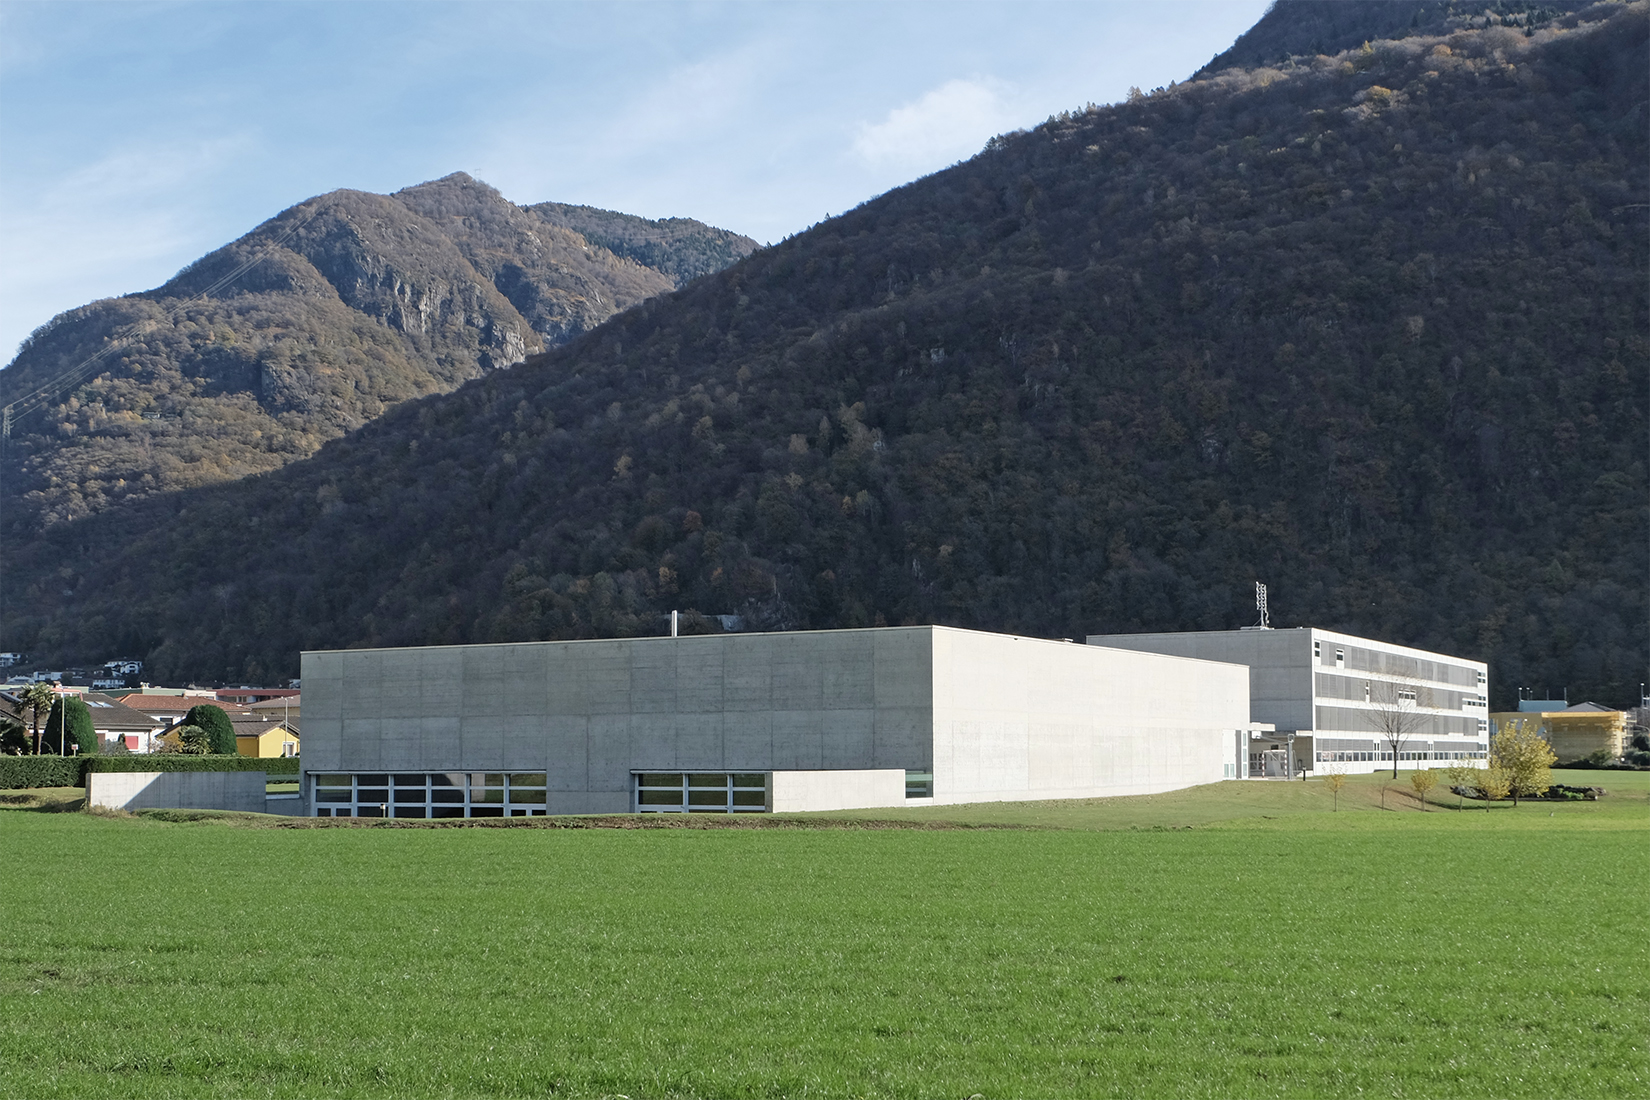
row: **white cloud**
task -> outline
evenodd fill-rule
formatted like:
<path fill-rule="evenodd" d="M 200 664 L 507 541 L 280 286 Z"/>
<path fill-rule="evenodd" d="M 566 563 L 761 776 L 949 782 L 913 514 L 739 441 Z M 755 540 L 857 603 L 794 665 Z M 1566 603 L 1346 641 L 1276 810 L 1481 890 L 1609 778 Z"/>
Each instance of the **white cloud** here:
<path fill-rule="evenodd" d="M 968 80 L 953 79 L 923 94 L 917 101 L 892 109 L 881 123 L 861 123 L 852 150 L 868 166 L 879 169 L 934 170 L 978 152 L 988 138 L 1014 126 L 1013 87 L 994 78 L 977 78 Z"/>

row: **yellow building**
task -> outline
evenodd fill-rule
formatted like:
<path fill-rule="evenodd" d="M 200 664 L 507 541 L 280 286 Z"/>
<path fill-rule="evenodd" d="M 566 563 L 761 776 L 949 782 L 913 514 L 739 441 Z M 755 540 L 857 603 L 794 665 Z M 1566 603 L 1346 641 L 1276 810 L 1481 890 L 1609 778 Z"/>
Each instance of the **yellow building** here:
<path fill-rule="evenodd" d="M 253 722 L 235 722 L 237 752 L 243 756 L 261 758 L 299 756 L 299 735 L 294 723 L 257 721 Z"/>
<path fill-rule="evenodd" d="M 1522 720 L 1537 723 L 1542 736 L 1548 741 L 1559 763 L 1566 763 L 1584 759 L 1602 750 L 1613 760 L 1623 755 L 1625 714 L 1589 702 L 1577 704 L 1560 710 L 1502 712 L 1490 715 L 1497 728 Z"/>

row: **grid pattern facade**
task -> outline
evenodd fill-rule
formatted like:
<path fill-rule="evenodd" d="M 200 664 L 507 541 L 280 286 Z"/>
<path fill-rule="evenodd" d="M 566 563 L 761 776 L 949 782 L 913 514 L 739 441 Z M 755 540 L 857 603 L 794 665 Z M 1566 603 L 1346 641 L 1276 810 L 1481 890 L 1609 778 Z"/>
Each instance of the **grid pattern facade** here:
<path fill-rule="evenodd" d="M 634 791 L 633 806 L 637 813 L 760 813 L 766 810 L 768 802 L 767 777 L 766 773 L 666 773 L 645 772 L 633 774 Z"/>
<path fill-rule="evenodd" d="M 311 775 L 313 815 L 324 817 L 452 818 L 542 816 L 545 812 L 545 773 L 336 773 Z"/>

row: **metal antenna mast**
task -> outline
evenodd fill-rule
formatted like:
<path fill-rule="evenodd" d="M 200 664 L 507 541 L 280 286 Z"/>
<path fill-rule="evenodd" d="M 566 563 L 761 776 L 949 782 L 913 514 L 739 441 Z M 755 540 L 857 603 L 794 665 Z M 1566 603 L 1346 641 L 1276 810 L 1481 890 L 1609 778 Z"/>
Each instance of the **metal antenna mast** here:
<path fill-rule="evenodd" d="M 1260 614 L 1258 626 L 1261 629 L 1270 629 L 1269 619 L 1267 586 L 1263 582 L 1255 581 L 1256 606 Z"/>

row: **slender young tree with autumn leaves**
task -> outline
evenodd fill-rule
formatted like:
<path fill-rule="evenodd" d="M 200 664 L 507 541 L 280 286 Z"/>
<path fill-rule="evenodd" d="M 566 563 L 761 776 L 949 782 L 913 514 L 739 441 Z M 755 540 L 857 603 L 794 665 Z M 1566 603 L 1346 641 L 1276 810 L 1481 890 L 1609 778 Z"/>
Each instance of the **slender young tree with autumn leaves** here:
<path fill-rule="evenodd" d="M 1550 768 L 1557 758 L 1542 733 L 1539 723 L 1524 718 L 1500 723 L 1490 746 L 1490 764 L 1505 772 L 1515 807 L 1520 796 L 1540 797 L 1551 785 Z"/>

